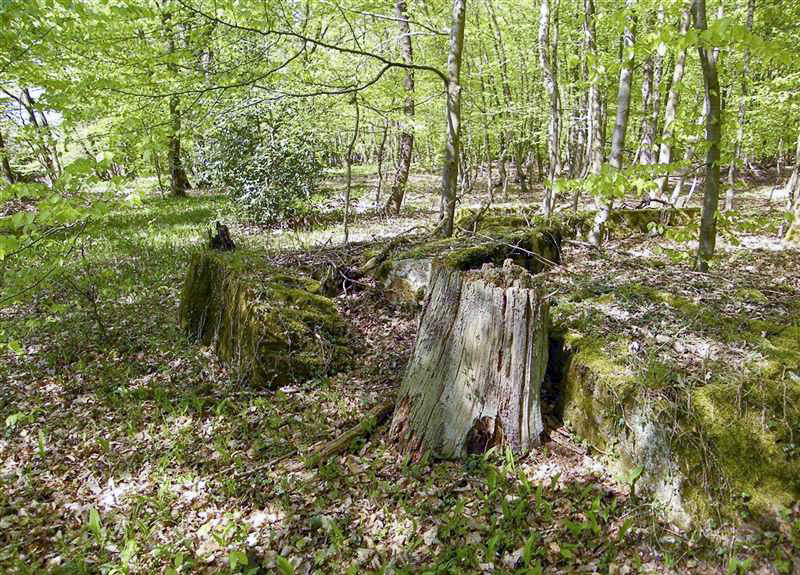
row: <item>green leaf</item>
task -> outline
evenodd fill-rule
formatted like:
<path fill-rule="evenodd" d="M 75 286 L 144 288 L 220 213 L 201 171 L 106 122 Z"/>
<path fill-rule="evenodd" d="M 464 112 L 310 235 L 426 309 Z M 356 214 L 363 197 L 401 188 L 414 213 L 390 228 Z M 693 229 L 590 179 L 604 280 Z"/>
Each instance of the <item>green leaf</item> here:
<path fill-rule="evenodd" d="M 282 575 L 294 575 L 294 568 L 290 562 L 285 558 L 281 556 L 276 556 L 276 564 L 279 570 Z"/>

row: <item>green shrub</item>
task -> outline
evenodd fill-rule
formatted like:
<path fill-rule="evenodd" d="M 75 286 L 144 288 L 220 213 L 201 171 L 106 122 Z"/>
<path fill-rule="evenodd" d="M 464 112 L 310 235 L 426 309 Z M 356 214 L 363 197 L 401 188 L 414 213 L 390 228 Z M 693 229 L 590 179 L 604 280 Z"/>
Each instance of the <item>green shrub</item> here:
<path fill-rule="evenodd" d="M 260 223 L 278 225 L 293 222 L 304 217 L 322 196 L 319 185 L 323 167 L 318 154 L 320 147 L 313 135 L 299 127 L 286 124 L 276 125 L 263 122 L 262 118 L 271 118 L 277 115 L 251 111 L 234 116 L 226 117 L 220 128 L 216 130 L 207 149 L 203 175 L 216 187 L 225 189 L 247 217 Z M 288 112 L 282 111 L 280 116 L 291 117 Z"/>

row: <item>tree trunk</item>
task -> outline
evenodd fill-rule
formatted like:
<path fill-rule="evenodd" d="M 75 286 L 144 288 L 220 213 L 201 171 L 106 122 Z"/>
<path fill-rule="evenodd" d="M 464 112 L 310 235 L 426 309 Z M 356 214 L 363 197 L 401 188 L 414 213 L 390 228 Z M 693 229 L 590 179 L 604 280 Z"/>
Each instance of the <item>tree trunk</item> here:
<path fill-rule="evenodd" d="M 672 158 L 674 131 L 674 125 L 676 120 L 680 86 L 684 73 L 687 49 L 683 48 L 676 59 L 670 87 L 665 105 L 664 124 L 658 158 L 658 164 L 665 165 L 671 163 Z M 682 14 L 680 29 L 680 35 L 685 36 L 689 29 L 691 4 L 687 4 Z M 668 178 L 666 174 L 657 180 L 658 195 L 663 198 L 667 190 Z"/>
<path fill-rule="evenodd" d="M 171 96 L 169 104 L 171 123 L 171 132 L 169 140 L 168 155 L 168 162 L 170 173 L 170 188 L 172 196 L 182 197 L 186 196 L 186 191 L 192 188 L 190 184 L 181 160 L 181 142 L 180 137 L 181 123 L 181 119 L 179 107 L 179 98 L 176 96 Z"/>
<path fill-rule="evenodd" d="M 653 160 L 652 155 L 652 151 L 655 134 L 655 127 L 653 123 L 652 110 L 654 93 L 657 93 L 658 89 L 654 82 L 654 60 L 651 55 L 643 62 L 643 74 L 641 90 L 642 102 L 642 113 L 641 136 L 638 153 L 636 159 L 636 163 L 647 165 L 651 164 Z"/>
<path fill-rule="evenodd" d="M 593 175 L 600 171 L 603 160 L 603 144 L 601 123 L 602 119 L 599 94 L 599 77 L 597 69 L 590 71 L 590 80 L 587 105 L 588 127 L 588 172 Z M 586 39 L 587 51 L 592 55 L 596 69 L 597 54 L 595 20 L 595 9 L 593 0 L 585 0 L 585 17 L 584 28 Z"/>
<path fill-rule="evenodd" d="M 735 173 L 736 165 L 741 161 L 742 151 L 742 144 L 745 127 L 746 117 L 746 103 L 748 96 L 748 86 L 747 82 L 750 71 L 750 57 L 749 50 L 745 48 L 744 61 L 744 65 L 741 76 L 741 93 L 738 108 L 738 122 L 734 153 L 728 172 L 728 188 L 726 192 L 725 207 L 726 211 L 733 209 L 735 190 Z M 753 17 L 755 8 L 755 0 L 748 0 L 748 9 L 746 23 L 748 31 L 752 32 Z"/>
<path fill-rule="evenodd" d="M 615 170 L 620 170 L 622 166 L 625 138 L 628 124 L 634 59 L 635 21 L 631 13 L 629 23 L 624 32 L 623 60 L 620 72 L 616 118 L 612 141 L 611 154 L 609 164 Z M 597 246 L 601 243 L 604 228 L 612 207 L 612 198 L 600 198 L 599 206 L 589 238 L 590 242 Z M 631 11 L 635 5 L 635 0 L 626 0 L 626 8 Z"/>
<path fill-rule="evenodd" d="M 53 160 L 53 156 L 49 147 L 46 142 L 46 138 L 36 114 L 35 102 L 28 88 L 24 88 L 21 96 L 18 101 L 23 105 L 28 113 L 32 125 L 35 129 L 35 141 L 32 145 L 35 151 L 39 156 L 39 160 L 47 173 L 52 184 L 58 179 L 58 174 Z"/>
<path fill-rule="evenodd" d="M 659 122 L 661 110 L 661 83 L 663 75 L 664 61 L 667 50 L 667 45 L 663 42 L 659 42 L 654 58 L 652 101 L 650 121 L 653 136 L 649 152 L 650 164 L 655 163 L 658 156 L 659 149 L 658 142 L 660 138 L 659 129 Z M 657 20 L 659 34 L 663 28 L 665 17 L 665 12 L 663 4 L 659 3 Z"/>
<path fill-rule="evenodd" d="M 549 166 L 548 181 L 543 200 L 542 211 L 548 217 L 552 214 L 555 200 L 555 181 L 561 171 L 560 158 L 560 124 L 559 93 L 557 80 L 558 6 L 558 0 L 554 0 L 552 19 L 554 23 L 554 33 L 551 45 L 550 29 L 551 15 L 550 0 L 542 0 L 540 7 L 539 38 L 539 54 L 544 84 L 549 100 L 548 151 Z"/>
<path fill-rule="evenodd" d="M 453 232 L 453 223 L 455 208 L 458 172 L 458 165 L 460 145 L 461 98 L 460 72 L 464 40 L 465 10 L 465 0 L 453 0 L 452 19 L 448 62 L 447 101 L 447 135 L 445 148 L 440 207 L 440 234 L 449 238 Z"/>
<path fill-rule="evenodd" d="M 786 185 L 785 189 L 787 206 L 793 213 L 793 218 L 791 223 L 784 238 L 787 243 L 800 243 L 800 131 L 798 131 L 798 137 L 797 141 L 794 167 L 789 180 Z"/>
<path fill-rule="evenodd" d="M 384 177 L 383 172 L 383 164 L 385 152 L 385 148 L 388 132 L 388 121 L 385 121 L 383 127 L 382 136 L 377 151 L 377 163 L 378 181 L 376 189 L 375 205 L 376 207 L 380 206 L 380 201 L 383 182 Z"/>
<path fill-rule="evenodd" d="M 349 239 L 349 215 L 352 180 L 352 166 L 355 146 L 358 136 L 360 117 L 360 112 L 357 95 L 354 96 L 352 101 L 355 107 L 355 122 L 352 137 L 349 143 L 345 160 L 346 162 L 346 185 L 344 199 L 344 216 L 343 220 L 344 234 L 344 243 L 348 245 Z"/>
<path fill-rule="evenodd" d="M 526 271 L 507 260 L 501 270 L 487 263 L 482 269 L 462 272 L 439 263 L 434 266 L 411 361 L 404 377 L 390 433 L 415 460 L 428 450 L 436 457 L 459 458 L 471 453 L 482 453 L 491 447 L 509 446 L 516 454 L 524 454 L 538 444 L 542 426 L 540 403 L 540 390 L 546 369 L 548 348 L 548 305 L 543 291 Z"/>
<path fill-rule="evenodd" d="M 2 163 L 3 172 L 9 184 L 14 184 L 17 180 L 16 174 L 14 172 L 10 164 L 8 152 L 5 146 L 5 142 L 2 135 L 2 132 L 0 132 L 0 160 Z"/>
<path fill-rule="evenodd" d="M 508 59 L 505 51 L 501 32 L 493 6 L 492 2 L 487 2 L 487 8 L 490 20 L 495 51 L 500 63 L 500 74 L 504 104 L 502 116 L 506 118 L 507 126 L 512 125 L 514 118 L 512 113 L 513 107 L 513 100 L 511 90 L 507 63 Z M 510 151 L 513 158 L 516 176 L 523 194 L 527 193 L 526 175 L 522 167 L 522 146 L 516 140 L 514 132 L 509 126 L 506 130 L 508 143 L 506 151 Z"/>
<path fill-rule="evenodd" d="M 168 163 L 170 174 L 170 188 L 172 196 L 184 197 L 187 190 L 191 188 L 181 158 L 181 142 L 180 138 L 181 126 L 181 117 L 179 96 L 171 95 L 169 101 L 170 125 L 171 129 L 168 144 Z M 174 77 L 178 74 L 177 65 L 170 60 L 175 52 L 175 43 L 174 30 L 172 24 L 171 4 L 171 0 L 162 0 L 162 21 L 166 37 L 166 52 L 168 59 L 167 68 Z"/>
<path fill-rule="evenodd" d="M 703 205 L 696 265 L 697 271 L 706 272 L 714 253 L 716 237 L 716 216 L 719 200 L 720 168 L 721 119 L 720 115 L 720 89 L 715 58 L 703 47 L 699 45 L 698 52 L 702 67 L 705 95 L 709 105 L 706 117 L 706 137 L 708 148 L 706 156 L 706 168 Z M 705 0 L 695 0 L 694 8 L 695 26 L 700 31 L 707 29 L 706 10 Z"/>
<path fill-rule="evenodd" d="M 404 83 L 405 94 L 404 107 L 405 123 L 400 137 L 399 152 L 399 158 L 391 191 L 386 206 L 387 211 L 396 214 L 400 211 L 406 188 L 411 164 L 414 139 L 413 125 L 415 114 L 414 85 L 415 85 L 413 68 L 406 68 Z M 406 65 L 413 65 L 413 56 L 411 34 L 406 0 L 397 0 L 395 12 L 398 21 L 400 32 L 399 42 L 403 61 Z"/>

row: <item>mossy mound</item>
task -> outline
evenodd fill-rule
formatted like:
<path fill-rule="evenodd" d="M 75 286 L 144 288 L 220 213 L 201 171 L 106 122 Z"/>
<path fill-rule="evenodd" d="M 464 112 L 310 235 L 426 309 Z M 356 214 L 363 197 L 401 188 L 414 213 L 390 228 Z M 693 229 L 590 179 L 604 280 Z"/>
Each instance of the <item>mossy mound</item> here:
<path fill-rule="evenodd" d="M 347 330 L 332 301 L 321 295 L 318 282 L 303 277 L 267 270 L 261 258 L 256 254 L 244 252 L 224 253 L 206 251 L 194 255 L 184 285 L 179 314 L 181 326 L 189 336 L 214 347 L 220 358 L 231 365 L 253 386 L 275 387 L 330 373 L 346 366 L 348 361 Z"/>
<path fill-rule="evenodd" d="M 687 524 L 691 517 L 702 521 L 745 516 L 774 521 L 800 497 L 800 327 L 742 318 L 661 290 L 636 285 L 589 297 L 576 296 L 555 308 L 554 323 L 566 331 L 565 346 L 568 358 L 563 384 L 563 413 L 565 422 L 598 451 L 616 456 L 614 463 L 625 473 L 642 472 L 637 486 L 651 492 L 668 507 L 674 520 Z M 718 358 L 701 345 L 694 349 L 691 337 L 680 339 L 620 336 L 599 336 L 616 321 L 626 321 L 625 311 L 651 306 L 651 322 L 661 310 L 686 327 L 694 326 L 720 350 Z M 742 358 L 736 366 L 721 349 L 726 346 Z M 680 348 L 683 363 L 672 361 L 664 350 L 674 354 Z"/>

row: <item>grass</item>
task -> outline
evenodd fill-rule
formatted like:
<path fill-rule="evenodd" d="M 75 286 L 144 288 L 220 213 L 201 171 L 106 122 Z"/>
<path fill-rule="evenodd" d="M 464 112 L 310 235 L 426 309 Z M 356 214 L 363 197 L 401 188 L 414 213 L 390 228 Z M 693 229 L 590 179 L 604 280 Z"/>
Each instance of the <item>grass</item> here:
<path fill-rule="evenodd" d="M 368 355 L 350 372 L 272 392 L 246 386 L 206 348 L 190 343 L 177 325 L 178 298 L 191 253 L 206 240 L 208 225 L 216 219 L 235 222 L 237 233 L 245 233 L 225 198 L 207 195 L 182 200 L 150 198 L 137 206 L 123 207 L 87 227 L 46 283 L 0 310 L 0 329 L 19 344 L 19 351 L 3 350 L 0 370 L 0 573 L 73 574 L 87 573 L 570 573 L 578 571 L 619 572 L 744 572 L 748 561 L 787 573 L 793 566 L 786 535 L 765 528 L 722 546 L 698 529 L 680 533 L 661 520 L 656 505 L 629 495 L 629 485 L 584 464 L 584 453 L 548 446 L 521 462 L 499 452 L 460 463 L 402 461 L 384 431 L 317 469 L 288 473 L 269 466 L 256 474 L 236 476 L 297 450 L 299 460 L 316 441 L 333 438 L 392 390 L 403 367 L 387 362 L 388 353 Z M 33 263 L 49 264 L 64 246 L 51 245 L 6 269 L 5 293 L 15 293 L 50 268 L 30 269 Z M 380 331 L 392 332 L 405 317 L 376 306 L 361 313 Z M 377 386 L 367 375 L 375 372 L 393 378 L 387 386 Z M 242 238 L 249 246 L 270 243 L 257 236 Z"/>

